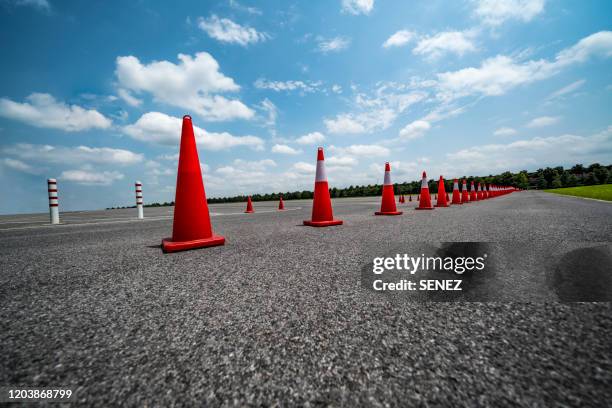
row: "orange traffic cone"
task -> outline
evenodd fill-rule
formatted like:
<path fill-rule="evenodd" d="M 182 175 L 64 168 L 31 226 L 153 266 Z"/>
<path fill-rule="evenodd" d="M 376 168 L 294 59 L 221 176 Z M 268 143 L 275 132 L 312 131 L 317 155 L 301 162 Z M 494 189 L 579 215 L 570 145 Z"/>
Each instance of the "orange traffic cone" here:
<path fill-rule="evenodd" d="M 303 220 L 304 225 L 316 227 L 324 227 L 329 226 L 340 225 L 344 222 L 333 218 L 333 213 L 327 178 L 326 175 L 324 163 L 324 155 L 323 148 L 319 146 L 317 156 L 317 162 L 312 213 L 311 220 Z"/>
<path fill-rule="evenodd" d="M 172 237 L 162 239 L 162 251 L 167 252 L 173 252 L 190 249 L 221 245 L 225 244 L 225 238 L 214 234 L 212 229 L 199 160 L 193 129 L 192 118 L 186 114 L 183 118 L 175 198 L 175 202 Z"/>
<path fill-rule="evenodd" d="M 391 181 L 391 173 L 390 164 L 387 162 L 385 165 L 384 181 L 380 211 L 375 212 L 375 215 L 400 215 L 403 213 L 397 210 L 394 197 L 394 192 L 393 185 Z"/>
<path fill-rule="evenodd" d="M 283 210 L 285 209 L 283 200 L 282 195 L 279 197 L 279 201 L 278 210 Z"/>
<path fill-rule="evenodd" d="M 246 213 L 253 213 L 255 212 L 253 208 L 251 197 L 252 196 L 248 196 L 247 202 L 247 206 L 245 212 Z"/>
<path fill-rule="evenodd" d="M 444 180 L 442 176 L 441 175 L 438 184 L 438 191 L 436 201 L 436 207 L 447 207 L 449 206 L 447 194 L 446 195 L 445 189 Z"/>
<path fill-rule="evenodd" d="M 467 187 L 466 179 L 464 179 L 462 183 L 462 195 L 461 199 L 462 203 L 469 203 L 470 199 L 469 193 Z"/>
<path fill-rule="evenodd" d="M 431 203 L 431 199 L 430 195 L 427 180 L 426 173 L 427 172 L 423 171 L 422 178 L 420 196 L 419 203 L 419 207 L 415 208 L 418 210 L 433 210 L 433 207 Z"/>
<path fill-rule="evenodd" d="M 475 189 L 474 181 L 471 181 L 470 188 L 470 201 L 477 201 L 478 199 L 477 193 Z"/>
<path fill-rule="evenodd" d="M 453 204 L 462 204 L 461 200 L 461 196 L 459 191 L 458 180 L 456 179 L 454 179 L 453 184 L 452 203 Z"/>

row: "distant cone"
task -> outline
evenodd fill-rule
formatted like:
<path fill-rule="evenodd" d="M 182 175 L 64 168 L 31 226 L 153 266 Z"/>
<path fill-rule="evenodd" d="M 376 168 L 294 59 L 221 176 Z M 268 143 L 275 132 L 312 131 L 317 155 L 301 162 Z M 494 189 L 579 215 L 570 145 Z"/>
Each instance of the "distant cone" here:
<path fill-rule="evenodd" d="M 427 179 L 426 173 L 424 170 L 422 176 L 421 188 L 419 198 L 419 206 L 415 209 L 420 210 L 433 210 L 433 207 L 431 203 L 431 199 Z"/>
<path fill-rule="evenodd" d="M 246 208 L 245 213 L 253 213 L 255 212 L 253 208 L 251 197 L 252 196 L 248 196 L 247 199 L 247 204 Z"/>
<path fill-rule="evenodd" d="M 391 173 L 390 164 L 387 162 L 385 165 L 384 181 L 380 211 L 375 212 L 375 215 L 400 215 L 403 213 L 401 211 L 397 211 L 394 195 L 394 189 L 393 185 L 391 181 Z"/>
<path fill-rule="evenodd" d="M 281 195 L 279 198 L 279 201 L 278 210 L 283 210 L 285 209 L 283 199 Z"/>
<path fill-rule="evenodd" d="M 317 156 L 317 161 L 314 194 L 311 220 L 307 220 L 303 221 L 304 225 L 316 227 L 324 227 L 329 226 L 340 225 L 344 222 L 333 218 L 333 213 L 327 178 L 325 170 L 323 148 L 319 146 Z"/>
<path fill-rule="evenodd" d="M 467 187 L 467 183 L 465 179 L 464 179 L 462 183 L 462 194 L 461 199 L 462 203 L 469 203 L 470 199 L 469 193 Z"/>
<path fill-rule="evenodd" d="M 477 193 L 475 188 L 474 181 L 471 181 L 470 188 L 470 201 L 477 201 L 478 199 Z"/>
<path fill-rule="evenodd" d="M 481 183 L 478 183 L 477 186 L 477 196 L 478 200 L 483 200 L 484 198 Z"/>
<path fill-rule="evenodd" d="M 438 184 L 438 191 L 437 196 L 436 207 L 448 207 L 449 205 L 448 201 L 448 197 L 446 193 L 445 188 L 444 180 L 442 176 L 440 176 Z"/>
<path fill-rule="evenodd" d="M 484 199 L 488 199 L 489 198 L 489 194 L 488 189 L 486 184 L 483 184 L 483 197 Z"/>
<path fill-rule="evenodd" d="M 412 202 L 412 197 L 410 193 L 409 198 L 409 202 Z"/>
<path fill-rule="evenodd" d="M 452 204 L 462 204 L 461 197 L 458 184 L 458 180 L 454 178 L 453 183 L 452 202 Z"/>
<path fill-rule="evenodd" d="M 221 245 L 225 244 L 225 238 L 214 234 L 212 229 L 199 160 L 193 129 L 192 118 L 186 114 L 183 118 L 176 188 L 172 238 L 162 239 L 162 251 L 167 252 L 173 252 L 197 248 Z"/>

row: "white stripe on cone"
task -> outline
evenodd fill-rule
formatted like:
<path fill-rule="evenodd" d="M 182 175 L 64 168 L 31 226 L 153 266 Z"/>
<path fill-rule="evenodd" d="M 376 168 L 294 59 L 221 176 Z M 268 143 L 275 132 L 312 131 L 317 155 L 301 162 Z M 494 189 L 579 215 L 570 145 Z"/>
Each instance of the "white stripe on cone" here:
<path fill-rule="evenodd" d="M 325 171 L 324 160 L 318 160 L 317 162 L 315 183 L 316 182 L 322 182 L 327 181 L 326 173 Z"/>

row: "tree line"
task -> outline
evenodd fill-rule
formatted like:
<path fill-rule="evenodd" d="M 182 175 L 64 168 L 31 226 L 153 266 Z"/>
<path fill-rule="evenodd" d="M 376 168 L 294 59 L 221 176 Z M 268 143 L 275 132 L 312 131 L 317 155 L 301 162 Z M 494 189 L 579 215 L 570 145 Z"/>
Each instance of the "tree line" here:
<path fill-rule="evenodd" d="M 597 162 L 588 166 L 577 164 L 570 168 L 566 169 L 562 166 L 541 168 L 533 172 L 523 170 L 515 173 L 508 171 L 499 174 L 482 177 L 466 176 L 459 178 L 459 185 L 466 178 L 469 188 L 470 182 L 512 186 L 524 189 L 543 189 L 569 187 L 612 183 L 612 165 L 602 165 Z M 334 187 L 330 189 L 331 198 L 378 196 L 382 194 L 382 185 L 378 184 L 351 186 L 344 188 Z M 277 201 L 282 194 L 283 200 L 308 199 L 313 199 L 313 191 L 303 190 L 250 195 L 253 201 Z M 394 186 L 396 194 L 418 194 L 420 190 L 421 180 L 408 182 L 395 183 Z M 208 198 L 208 203 L 220 203 L 243 202 L 248 198 L 243 195 L 236 196 Z M 432 179 L 428 181 L 429 190 L 434 193 L 438 191 L 438 179 Z M 174 202 L 144 204 L 147 207 L 173 206 Z M 453 187 L 453 179 L 445 180 L 445 190 L 450 193 Z M 117 208 L 134 208 L 134 206 Z"/>

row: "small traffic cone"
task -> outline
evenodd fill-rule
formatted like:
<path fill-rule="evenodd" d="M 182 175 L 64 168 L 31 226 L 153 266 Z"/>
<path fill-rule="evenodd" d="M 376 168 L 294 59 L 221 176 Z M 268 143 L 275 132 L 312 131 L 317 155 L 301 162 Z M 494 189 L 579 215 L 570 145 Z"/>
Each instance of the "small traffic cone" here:
<path fill-rule="evenodd" d="M 489 197 L 489 192 L 486 184 L 483 184 L 483 197 L 484 199 L 488 199 Z"/>
<path fill-rule="evenodd" d="M 467 187 L 466 179 L 464 179 L 462 183 L 462 194 L 461 199 L 462 203 L 469 203 L 470 199 L 469 193 Z"/>
<path fill-rule="evenodd" d="M 433 210 L 433 207 L 431 203 L 431 199 L 430 195 L 427 180 L 426 173 L 427 172 L 423 171 L 422 177 L 420 197 L 419 202 L 419 206 L 415 209 L 420 210 Z"/>
<path fill-rule="evenodd" d="M 247 206 L 245 212 L 246 213 L 253 213 L 255 212 L 253 208 L 251 197 L 252 196 L 248 196 L 247 199 Z"/>
<path fill-rule="evenodd" d="M 461 197 L 459 190 L 458 181 L 457 179 L 454 179 L 453 184 L 452 203 L 453 204 L 462 204 Z"/>
<path fill-rule="evenodd" d="M 393 185 L 391 181 L 391 173 L 390 164 L 387 162 L 385 165 L 384 181 L 380 211 L 375 212 L 375 215 L 400 215 L 403 213 L 397 210 L 395 202 L 394 195 Z"/>
<path fill-rule="evenodd" d="M 471 181 L 470 188 L 470 201 L 476 201 L 478 200 L 477 193 L 475 189 L 474 181 Z"/>
<path fill-rule="evenodd" d="M 279 203 L 278 208 L 279 212 L 280 210 L 284 210 L 285 209 L 283 200 L 282 195 L 279 198 Z"/>
<path fill-rule="evenodd" d="M 193 129 L 192 120 L 189 115 L 183 117 L 175 199 L 172 237 L 163 239 L 161 244 L 163 252 L 173 252 L 197 248 L 221 245 L 225 244 L 225 238 L 214 234 L 212 229 L 199 160 Z"/>
<path fill-rule="evenodd" d="M 312 212 L 311 220 L 304 220 L 303 222 L 305 226 L 322 227 L 338 225 L 344 224 L 342 220 L 333 219 L 333 213 L 327 178 L 326 175 L 324 163 L 324 155 L 323 148 L 319 146 L 317 156 L 317 162 Z"/>
<path fill-rule="evenodd" d="M 436 207 L 449 207 L 448 198 L 446 193 L 445 190 L 444 180 L 442 176 L 441 175 L 438 184 L 438 191 L 436 201 Z"/>
<path fill-rule="evenodd" d="M 412 202 L 412 197 L 410 193 L 409 198 L 409 202 Z"/>
<path fill-rule="evenodd" d="M 478 200 L 483 200 L 483 195 L 481 183 L 479 183 L 481 182 L 477 183 L 477 196 Z"/>

